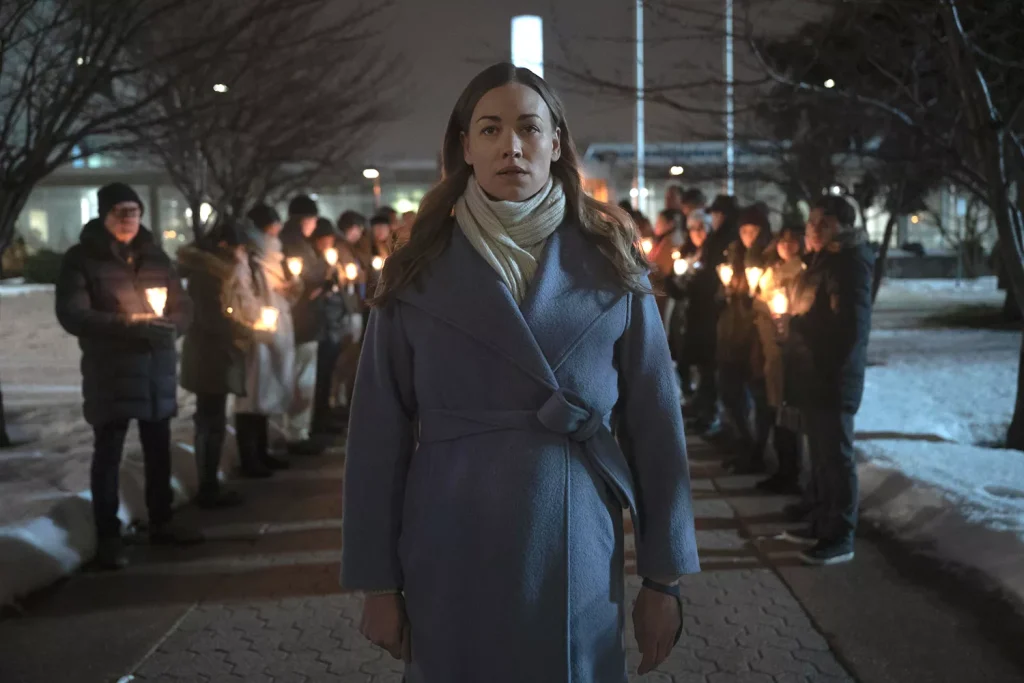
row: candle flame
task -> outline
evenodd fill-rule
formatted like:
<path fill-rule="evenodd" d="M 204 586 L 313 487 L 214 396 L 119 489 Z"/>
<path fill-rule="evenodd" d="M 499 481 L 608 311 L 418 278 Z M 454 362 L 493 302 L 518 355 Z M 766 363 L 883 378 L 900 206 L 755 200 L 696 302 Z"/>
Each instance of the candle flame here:
<path fill-rule="evenodd" d="M 338 251 L 334 248 L 328 248 L 324 253 L 325 259 L 329 265 L 334 266 L 338 263 Z"/>
<path fill-rule="evenodd" d="M 646 238 L 642 240 L 641 245 L 643 251 L 645 255 L 650 253 L 653 248 L 653 242 L 650 238 Z"/>
<path fill-rule="evenodd" d="M 303 272 L 303 260 L 297 257 L 287 258 L 287 268 L 292 275 L 297 277 Z"/>
<path fill-rule="evenodd" d="M 788 299 L 784 292 L 779 291 L 772 297 L 771 304 L 771 310 L 776 315 L 785 315 L 788 311 Z"/>
<path fill-rule="evenodd" d="M 261 310 L 260 318 L 255 325 L 255 329 L 265 331 L 276 331 L 280 312 L 275 307 L 262 307 Z"/>
<path fill-rule="evenodd" d="M 158 318 L 163 316 L 166 304 L 168 291 L 166 287 L 159 287 L 155 288 L 149 288 L 144 291 L 149 305 Z"/>
<path fill-rule="evenodd" d="M 746 269 L 746 276 L 751 293 L 753 293 L 757 288 L 763 274 L 763 269 L 755 267 Z"/>
<path fill-rule="evenodd" d="M 385 259 L 380 256 L 376 256 L 373 258 L 372 265 L 373 269 L 379 271 L 384 267 Z"/>
<path fill-rule="evenodd" d="M 679 276 L 683 275 L 687 272 L 689 268 L 689 264 L 686 260 L 682 259 L 676 259 L 673 265 L 673 269 L 675 274 Z"/>
<path fill-rule="evenodd" d="M 358 269 L 356 265 L 352 263 L 350 263 L 345 266 L 345 270 L 344 270 L 346 278 L 353 281 L 358 277 Z"/>
<path fill-rule="evenodd" d="M 722 264 L 719 268 L 719 272 L 720 278 L 723 284 L 727 286 L 731 283 L 734 273 L 732 267 L 726 264 Z"/>

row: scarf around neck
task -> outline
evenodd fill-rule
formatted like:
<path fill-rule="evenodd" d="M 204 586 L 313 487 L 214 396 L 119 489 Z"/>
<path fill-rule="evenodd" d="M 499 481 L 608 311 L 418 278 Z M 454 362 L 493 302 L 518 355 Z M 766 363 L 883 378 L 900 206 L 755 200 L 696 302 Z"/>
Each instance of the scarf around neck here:
<path fill-rule="evenodd" d="M 547 240 L 563 221 L 566 213 L 566 203 L 561 181 L 552 177 L 536 195 L 522 202 L 495 201 L 488 198 L 476 180 L 475 176 L 471 176 L 465 191 L 455 205 L 455 215 L 462 232 L 477 252 L 498 274 L 511 293 L 517 304 L 522 305 L 528 287 L 538 268 L 538 259 Z"/>

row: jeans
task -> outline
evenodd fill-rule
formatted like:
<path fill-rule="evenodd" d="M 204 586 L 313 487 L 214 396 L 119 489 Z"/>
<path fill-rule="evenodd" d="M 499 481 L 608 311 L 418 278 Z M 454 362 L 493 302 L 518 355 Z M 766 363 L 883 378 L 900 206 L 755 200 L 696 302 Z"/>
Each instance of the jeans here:
<path fill-rule="evenodd" d="M 119 507 L 119 474 L 125 439 L 130 421 L 122 420 L 94 426 L 94 451 L 91 468 L 91 487 L 94 518 L 98 539 L 117 538 L 120 534 L 121 524 L 117 515 Z M 158 526 L 170 521 L 172 503 L 170 449 L 170 419 L 155 422 L 138 421 L 138 427 L 144 455 L 145 477 L 145 496 L 150 526 Z"/>
<path fill-rule="evenodd" d="M 814 508 L 812 515 L 814 530 L 820 538 L 830 541 L 852 540 L 857 526 L 859 488 L 854 447 L 854 414 L 835 410 L 808 409 L 803 412 L 803 419 L 809 444 Z"/>
<path fill-rule="evenodd" d="M 320 341 L 317 352 L 316 373 L 313 414 L 313 432 L 324 431 L 330 426 L 331 410 L 331 396 L 333 385 L 334 371 L 342 349 L 342 342 Z"/>

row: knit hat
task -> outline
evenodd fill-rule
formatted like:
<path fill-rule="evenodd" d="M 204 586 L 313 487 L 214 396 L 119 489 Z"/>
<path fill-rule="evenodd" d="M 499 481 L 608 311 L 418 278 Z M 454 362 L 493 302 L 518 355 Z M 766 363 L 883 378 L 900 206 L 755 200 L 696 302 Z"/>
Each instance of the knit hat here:
<path fill-rule="evenodd" d="M 318 219 L 316 227 L 310 238 L 316 240 L 325 237 L 335 237 L 336 233 L 333 225 L 330 220 L 322 217 Z"/>
<path fill-rule="evenodd" d="M 259 204 L 249 211 L 247 218 L 252 221 L 256 228 L 264 232 L 271 225 L 282 222 L 280 216 L 274 208 L 265 204 Z"/>
<path fill-rule="evenodd" d="M 98 192 L 98 201 L 99 215 L 101 219 L 105 219 L 117 204 L 131 202 L 135 203 L 139 206 L 140 212 L 144 211 L 142 200 L 136 192 L 129 186 L 123 183 L 112 183 L 101 188 Z"/>
<path fill-rule="evenodd" d="M 314 217 L 319 215 L 318 205 L 313 199 L 306 195 L 299 195 L 292 199 L 288 207 L 288 213 L 289 217 Z"/>

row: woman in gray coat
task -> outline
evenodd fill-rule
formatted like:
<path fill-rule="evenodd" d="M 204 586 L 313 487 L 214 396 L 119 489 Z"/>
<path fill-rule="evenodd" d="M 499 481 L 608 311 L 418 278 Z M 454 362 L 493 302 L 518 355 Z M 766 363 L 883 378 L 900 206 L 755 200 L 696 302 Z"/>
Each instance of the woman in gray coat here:
<path fill-rule="evenodd" d="M 366 334 L 351 414 L 344 501 L 343 586 L 365 592 L 363 633 L 394 656 L 405 658 L 408 683 L 625 683 L 627 676 L 623 639 L 625 614 L 623 509 L 629 509 L 635 524 L 637 569 L 645 581 L 632 615 L 646 673 L 666 659 L 681 631 L 680 575 L 699 571 L 684 436 L 671 360 L 633 225 L 625 212 L 583 194 L 577 156 L 562 105 L 546 83 L 528 70 L 500 63 L 477 75 L 460 98 L 448 124 L 443 151 L 444 179 L 424 199 L 409 242 L 388 259 Z"/>

